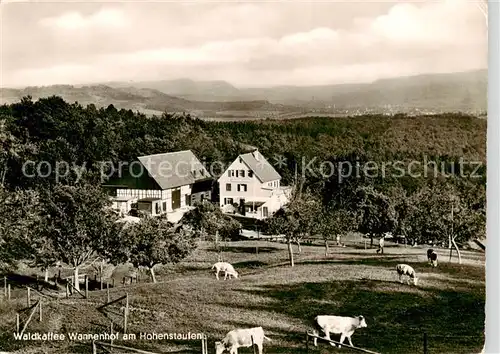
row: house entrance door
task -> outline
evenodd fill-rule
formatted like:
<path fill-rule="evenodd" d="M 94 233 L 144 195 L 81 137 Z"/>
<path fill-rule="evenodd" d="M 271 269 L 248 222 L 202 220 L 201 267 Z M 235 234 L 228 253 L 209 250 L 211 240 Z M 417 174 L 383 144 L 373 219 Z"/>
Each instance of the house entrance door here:
<path fill-rule="evenodd" d="M 174 210 L 180 208 L 181 204 L 181 193 L 180 189 L 175 189 L 177 190 L 172 190 L 172 209 Z"/>

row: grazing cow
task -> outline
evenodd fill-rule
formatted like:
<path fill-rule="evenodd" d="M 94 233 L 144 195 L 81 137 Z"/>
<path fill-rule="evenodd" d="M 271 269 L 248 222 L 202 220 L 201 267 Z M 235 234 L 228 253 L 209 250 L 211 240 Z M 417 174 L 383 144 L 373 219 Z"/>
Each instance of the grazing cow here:
<path fill-rule="evenodd" d="M 437 260 L 438 256 L 436 252 L 433 249 L 429 249 L 427 252 L 427 256 L 428 260 L 432 265 L 433 267 L 437 267 Z"/>
<path fill-rule="evenodd" d="M 367 324 L 363 316 L 349 317 L 336 316 L 324 315 L 320 315 L 315 318 L 315 325 L 325 333 L 325 339 L 330 340 L 330 333 L 341 334 L 340 342 L 342 345 L 347 337 L 350 345 L 353 346 L 352 342 L 351 337 L 356 329 L 361 328 L 367 327 Z M 318 338 L 314 337 L 314 345 L 317 346 L 317 339 Z M 319 335 L 317 330 L 314 330 L 314 334 L 317 336 Z M 336 346 L 334 343 L 330 342 L 331 345 Z"/>
<path fill-rule="evenodd" d="M 263 340 L 266 339 L 271 342 L 271 339 L 265 336 L 264 332 L 262 327 L 253 327 L 255 328 L 243 329 L 236 329 L 231 331 L 227 333 L 223 340 L 215 342 L 216 354 L 222 354 L 226 349 L 231 354 L 237 354 L 240 347 L 251 347 L 256 344 L 259 354 L 263 354 Z"/>
<path fill-rule="evenodd" d="M 238 273 L 237 273 L 232 265 L 226 262 L 218 262 L 213 265 L 211 269 L 215 269 L 216 271 L 216 279 L 219 280 L 219 275 L 218 277 L 219 272 L 223 271 L 224 273 L 224 281 L 229 276 L 230 279 L 232 275 L 234 278 L 238 278 Z"/>
<path fill-rule="evenodd" d="M 408 276 L 407 281 L 408 284 L 410 284 L 410 279 L 413 279 L 413 282 L 416 287 L 418 280 L 418 278 L 414 269 L 410 266 L 406 264 L 397 264 L 396 268 L 400 282 L 403 283 L 402 278 L 403 274 L 404 275 Z"/>

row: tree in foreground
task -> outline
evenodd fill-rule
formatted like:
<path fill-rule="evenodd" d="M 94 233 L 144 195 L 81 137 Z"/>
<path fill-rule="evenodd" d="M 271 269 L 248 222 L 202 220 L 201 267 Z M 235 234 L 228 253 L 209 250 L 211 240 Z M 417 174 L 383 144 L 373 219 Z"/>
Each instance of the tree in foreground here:
<path fill-rule="evenodd" d="M 411 217 L 412 227 L 412 233 L 417 239 L 421 243 L 431 240 L 441 243 L 447 242 L 450 250 L 450 262 L 452 255 L 452 250 L 455 249 L 458 257 L 459 263 L 461 263 L 461 254 L 458 244 L 467 242 L 471 240 L 485 235 L 485 224 L 486 220 L 485 211 L 485 196 L 484 189 L 479 186 L 475 194 L 463 193 L 451 184 L 437 183 L 421 189 L 410 198 L 415 208 Z M 469 187 L 466 191 L 470 191 Z"/>
<path fill-rule="evenodd" d="M 314 198 L 312 194 L 307 192 L 301 193 L 297 189 L 293 192 L 289 203 L 277 211 L 269 218 L 265 220 L 265 228 L 268 233 L 279 235 L 284 235 L 287 242 L 290 264 L 290 266 L 294 267 L 294 258 L 292 244 L 294 241 L 297 245 L 299 254 L 301 251 L 300 243 L 304 236 L 310 235 L 315 229 L 316 216 L 321 209 L 320 202 Z"/>
<path fill-rule="evenodd" d="M 358 202 L 357 206 L 358 212 L 358 230 L 363 233 L 370 235 L 371 243 L 371 248 L 373 245 L 373 237 L 375 236 L 379 237 L 388 232 L 393 232 L 397 226 L 397 215 L 394 203 L 389 196 L 376 190 L 372 186 L 358 187 L 357 194 Z"/>
<path fill-rule="evenodd" d="M 299 233 L 300 227 L 300 213 L 287 207 L 283 207 L 274 213 L 271 217 L 266 220 L 266 232 L 277 235 L 284 235 L 287 242 L 289 257 L 290 266 L 293 267 L 294 265 L 294 257 L 293 253 L 292 244 L 295 235 Z"/>
<path fill-rule="evenodd" d="M 0 226 L 0 266 L 9 267 L 15 266 L 16 262 L 22 260 L 29 260 L 36 250 L 34 243 L 37 239 L 37 234 L 35 230 L 40 221 L 40 203 L 39 194 L 35 191 L 31 190 L 9 191 L 0 186 L 0 215 L 1 219 Z"/>
<path fill-rule="evenodd" d="M 49 263 L 56 259 L 73 267 L 75 288 L 79 291 L 79 272 L 80 268 L 90 265 L 104 250 L 107 240 L 111 239 L 117 230 L 115 222 L 116 217 L 109 209 L 109 197 L 97 186 L 87 184 L 74 186 L 58 185 L 45 191 L 43 215 L 39 227 L 39 242 L 47 242 L 46 252 L 41 252 L 38 256 L 38 262 L 44 262 Z"/>
<path fill-rule="evenodd" d="M 329 241 L 336 237 L 356 229 L 356 216 L 354 212 L 341 208 L 329 207 L 331 208 L 324 208 L 317 216 L 315 226 L 315 231 L 321 235 L 325 246 L 325 258 L 328 254 L 329 250 Z"/>
<path fill-rule="evenodd" d="M 181 226 L 174 226 L 164 218 L 158 218 L 148 217 L 139 222 L 122 229 L 108 249 L 112 250 L 109 254 L 109 258 L 114 264 L 129 262 L 133 264 L 136 268 L 143 267 L 149 269 L 152 280 L 156 284 L 156 277 L 154 269 L 156 265 L 164 264 L 176 264 L 188 256 L 197 247 L 198 234 L 188 229 Z"/>

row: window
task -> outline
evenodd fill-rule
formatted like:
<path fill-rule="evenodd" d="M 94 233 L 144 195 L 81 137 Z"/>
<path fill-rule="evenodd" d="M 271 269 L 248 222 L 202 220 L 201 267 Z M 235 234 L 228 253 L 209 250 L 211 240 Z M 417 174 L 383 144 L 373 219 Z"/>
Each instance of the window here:
<path fill-rule="evenodd" d="M 167 203 L 165 202 L 163 202 L 163 211 L 166 212 L 167 208 Z"/>
<path fill-rule="evenodd" d="M 240 170 L 240 177 L 244 178 L 245 176 L 245 170 Z"/>
<path fill-rule="evenodd" d="M 226 191 L 231 191 L 231 185 L 232 184 L 228 183 L 226 185 Z"/>
<path fill-rule="evenodd" d="M 156 209 L 156 214 L 160 214 L 161 213 L 160 204 L 161 203 L 155 203 Z"/>
<path fill-rule="evenodd" d="M 268 211 L 268 207 L 263 207 L 262 209 L 263 217 L 268 217 L 269 215 Z"/>
<path fill-rule="evenodd" d="M 237 191 L 239 192 L 244 191 L 242 192 L 247 192 L 247 185 L 245 184 L 238 184 L 237 187 Z"/>
<path fill-rule="evenodd" d="M 239 172 L 240 171 L 236 170 L 236 177 L 239 177 Z"/>
<path fill-rule="evenodd" d="M 252 178 L 253 176 L 253 171 L 250 171 L 249 169 L 248 173 L 248 177 Z"/>
<path fill-rule="evenodd" d="M 229 178 L 230 177 L 234 177 L 235 173 L 235 171 L 233 170 L 229 170 L 228 173 Z"/>
<path fill-rule="evenodd" d="M 233 203 L 233 198 L 224 198 L 224 203 L 225 205 L 230 204 L 232 205 Z"/>

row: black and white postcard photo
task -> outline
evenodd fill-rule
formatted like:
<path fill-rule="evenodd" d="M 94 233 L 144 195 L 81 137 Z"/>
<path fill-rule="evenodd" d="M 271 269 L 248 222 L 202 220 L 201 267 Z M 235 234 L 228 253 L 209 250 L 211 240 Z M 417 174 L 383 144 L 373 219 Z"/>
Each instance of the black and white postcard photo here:
<path fill-rule="evenodd" d="M 1 0 L 0 11 L 0 354 L 275 354 L 467 354 L 494 353 L 489 347 L 487 285 L 495 286 L 486 275 L 486 256 L 492 235 L 489 194 L 490 127 L 489 99 L 496 99 L 489 89 L 492 62 L 490 56 L 492 5 L 485 0 L 348 1 L 264 0 L 169 0 L 147 1 Z"/>

